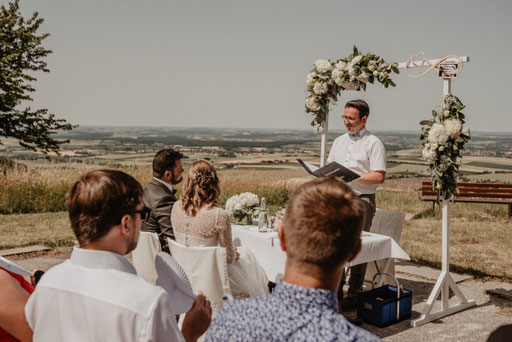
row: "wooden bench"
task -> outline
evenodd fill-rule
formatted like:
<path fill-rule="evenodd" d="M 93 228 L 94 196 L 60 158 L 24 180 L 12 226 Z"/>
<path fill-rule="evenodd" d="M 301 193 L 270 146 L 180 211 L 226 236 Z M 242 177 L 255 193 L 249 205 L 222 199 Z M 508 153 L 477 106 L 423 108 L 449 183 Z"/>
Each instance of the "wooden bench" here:
<path fill-rule="evenodd" d="M 455 194 L 454 202 L 479 203 L 504 204 L 508 204 L 508 216 L 512 218 L 512 184 L 500 183 L 487 183 L 465 182 L 457 182 L 457 186 L 459 189 L 459 194 Z M 433 209 L 435 209 L 435 204 L 443 200 L 439 198 L 437 190 L 432 188 L 432 181 L 423 181 L 420 191 L 420 201 L 433 201 Z"/>

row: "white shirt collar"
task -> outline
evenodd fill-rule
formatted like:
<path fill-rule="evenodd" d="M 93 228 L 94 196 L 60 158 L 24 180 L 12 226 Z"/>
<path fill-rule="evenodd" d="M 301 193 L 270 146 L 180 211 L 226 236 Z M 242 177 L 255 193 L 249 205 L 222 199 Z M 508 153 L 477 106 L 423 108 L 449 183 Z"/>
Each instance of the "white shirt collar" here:
<path fill-rule="evenodd" d="M 158 178 L 154 177 L 152 178 L 159 182 L 165 185 L 170 191 L 174 192 L 174 190 L 173 186 L 168 183 L 165 182 Z"/>
<path fill-rule="evenodd" d="M 364 128 L 357 133 L 353 134 L 352 135 L 349 131 L 348 133 L 350 137 L 357 138 L 363 137 L 368 131 L 365 126 Z"/>
<path fill-rule="evenodd" d="M 83 249 L 84 248 L 74 247 L 70 258 L 70 262 L 76 265 L 91 268 L 112 269 L 136 275 L 136 271 L 132 264 L 125 258 L 119 254 L 107 251 Z"/>

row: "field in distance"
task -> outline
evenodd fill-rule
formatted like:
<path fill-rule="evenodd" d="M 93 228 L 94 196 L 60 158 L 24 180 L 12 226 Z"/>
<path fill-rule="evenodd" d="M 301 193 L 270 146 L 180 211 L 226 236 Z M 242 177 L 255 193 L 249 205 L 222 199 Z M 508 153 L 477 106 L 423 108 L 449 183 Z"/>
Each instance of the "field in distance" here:
<path fill-rule="evenodd" d="M 53 156 L 50 164 L 42 155 L 24 150 L 14 141 L 8 139 L 0 149 L 0 155 L 26 164 L 36 168 L 42 168 L 64 164 L 71 168 L 73 164 L 97 165 L 107 167 L 120 167 L 128 165 L 150 165 L 155 152 L 166 147 L 177 147 L 189 157 L 187 161 L 202 158 L 209 159 L 220 168 L 230 168 L 268 170 L 296 170 L 300 174 L 301 168 L 295 159 L 300 158 L 313 163 L 319 163 L 320 155 L 320 134 L 316 134 L 309 130 L 231 129 L 215 128 L 162 128 L 140 127 L 91 127 L 85 126 L 57 137 L 72 140 L 69 144 L 63 145 L 60 158 Z M 472 133 L 472 140 L 467 144 L 462 161 L 461 176 L 468 180 L 512 182 L 512 134 L 482 133 Z M 415 132 L 377 132 L 376 133 L 386 146 L 388 162 L 388 178 L 400 178 L 429 176 L 427 164 L 421 159 L 419 134 Z M 329 148 L 333 140 L 343 132 L 332 131 L 329 135 Z"/>

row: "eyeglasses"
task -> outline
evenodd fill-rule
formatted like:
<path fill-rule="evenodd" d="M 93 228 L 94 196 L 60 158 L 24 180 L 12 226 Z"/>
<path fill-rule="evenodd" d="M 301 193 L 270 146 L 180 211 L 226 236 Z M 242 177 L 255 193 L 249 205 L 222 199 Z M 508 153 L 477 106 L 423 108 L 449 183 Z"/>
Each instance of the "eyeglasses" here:
<path fill-rule="evenodd" d="M 360 118 L 358 116 L 352 117 L 348 117 L 344 115 L 343 115 L 340 117 L 344 120 L 347 120 L 351 122 L 353 122 L 358 121 L 356 120 Z"/>
<path fill-rule="evenodd" d="M 147 207 L 144 207 L 140 210 L 136 210 L 135 209 L 134 214 L 140 214 L 142 222 L 143 221 L 147 221 L 147 220 L 149 217 L 151 210 L 151 209 Z"/>

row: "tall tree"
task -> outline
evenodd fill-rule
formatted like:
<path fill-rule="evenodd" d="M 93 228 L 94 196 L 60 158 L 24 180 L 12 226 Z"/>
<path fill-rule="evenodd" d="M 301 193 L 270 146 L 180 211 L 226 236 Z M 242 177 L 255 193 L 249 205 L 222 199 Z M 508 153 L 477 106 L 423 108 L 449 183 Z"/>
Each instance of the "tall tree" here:
<path fill-rule="evenodd" d="M 46 109 L 33 110 L 29 107 L 18 109 L 23 101 L 32 101 L 30 93 L 35 91 L 31 84 L 37 79 L 31 75 L 37 71 L 50 72 L 44 59 L 51 51 L 42 47 L 42 41 L 50 35 L 46 33 L 38 35 L 36 32 L 44 20 L 35 12 L 29 20 L 24 19 L 19 9 L 19 0 L 0 6 L 0 137 L 11 137 L 17 139 L 22 147 L 35 151 L 39 150 L 44 153 L 53 152 L 58 152 L 61 144 L 69 142 L 69 140 L 57 140 L 51 137 L 60 130 L 70 130 L 74 127 L 63 119 L 58 119 Z"/>

